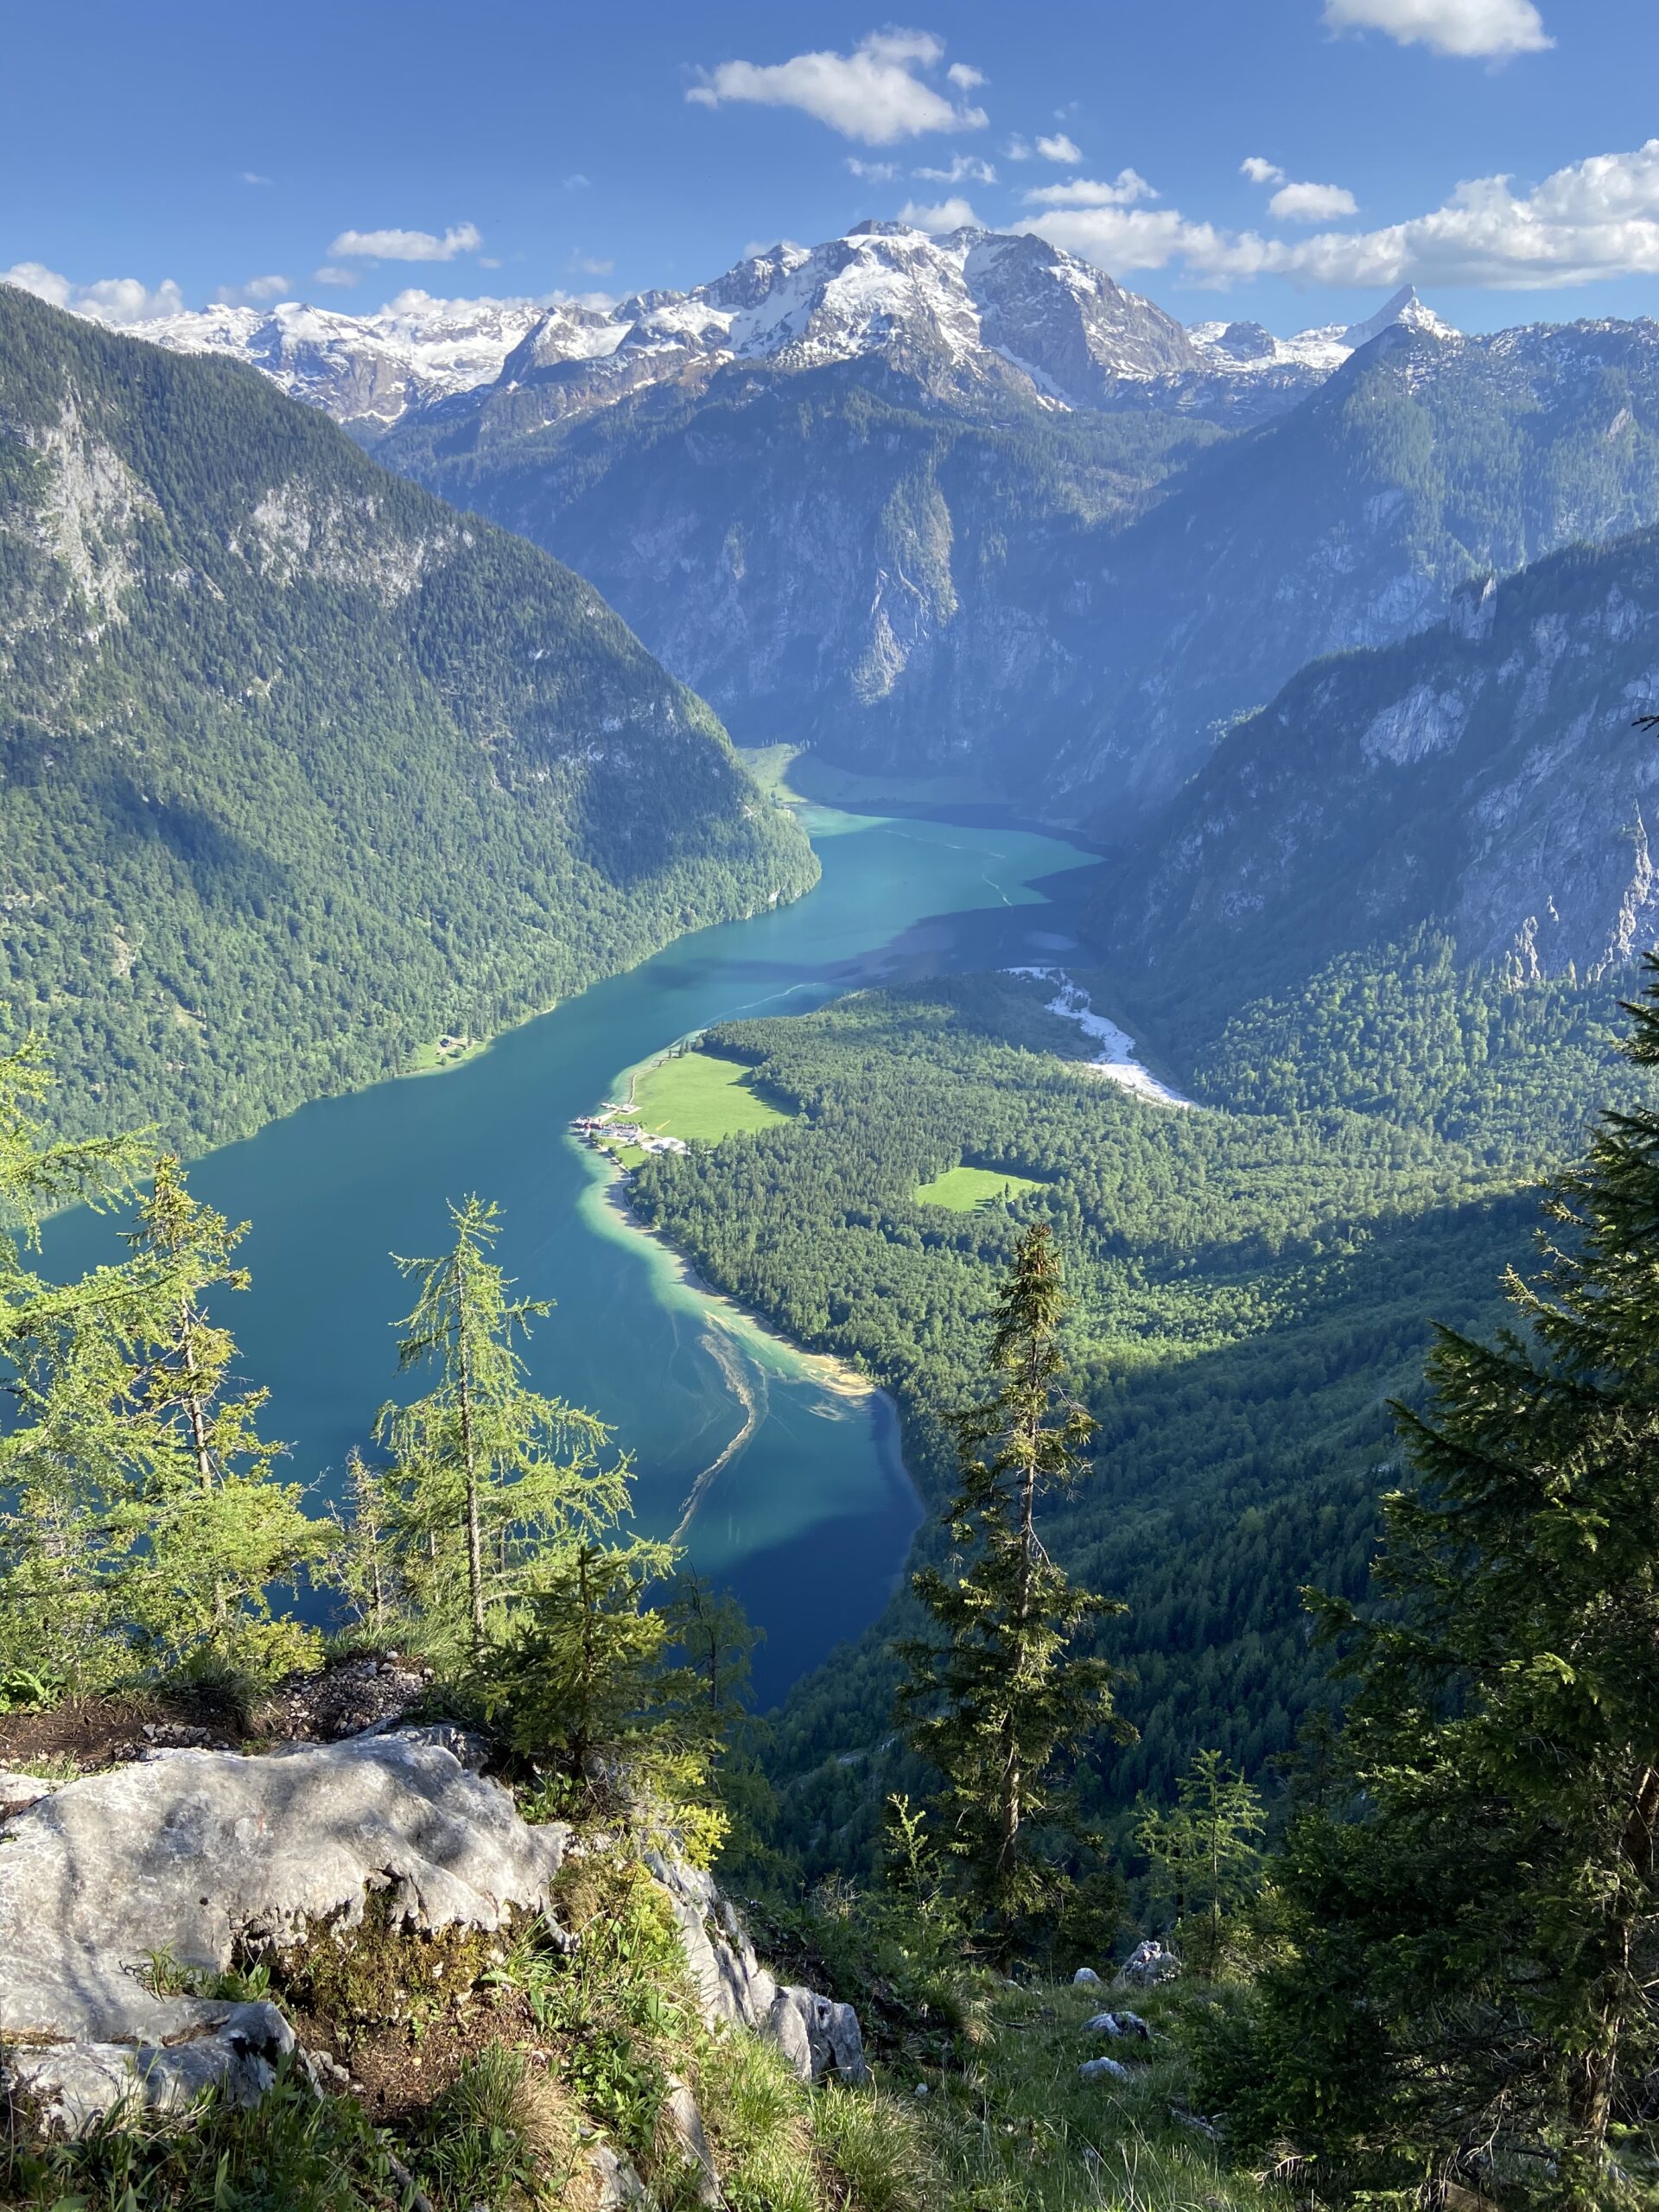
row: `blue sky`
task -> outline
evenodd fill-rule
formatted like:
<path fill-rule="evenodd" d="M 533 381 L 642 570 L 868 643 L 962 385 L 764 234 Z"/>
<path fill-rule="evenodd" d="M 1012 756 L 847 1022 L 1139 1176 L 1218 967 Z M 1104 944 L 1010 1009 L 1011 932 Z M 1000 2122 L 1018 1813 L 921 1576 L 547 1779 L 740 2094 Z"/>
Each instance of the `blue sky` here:
<path fill-rule="evenodd" d="M 1659 9 L 1647 0 L 1049 0 L 1042 7 L 904 2 L 900 16 L 839 4 L 567 4 L 289 0 L 276 6 L 64 0 L 7 10 L 0 165 L 0 271 L 23 264 L 79 302 L 94 285 L 118 318 L 179 296 L 192 307 L 243 289 L 367 310 L 411 285 L 456 297 L 690 285 L 720 271 L 752 244 L 833 236 L 862 216 L 923 210 L 922 219 L 1042 228 L 1187 320 L 1248 315 L 1282 331 L 1365 313 L 1402 279 L 1461 327 L 1659 310 Z"/>

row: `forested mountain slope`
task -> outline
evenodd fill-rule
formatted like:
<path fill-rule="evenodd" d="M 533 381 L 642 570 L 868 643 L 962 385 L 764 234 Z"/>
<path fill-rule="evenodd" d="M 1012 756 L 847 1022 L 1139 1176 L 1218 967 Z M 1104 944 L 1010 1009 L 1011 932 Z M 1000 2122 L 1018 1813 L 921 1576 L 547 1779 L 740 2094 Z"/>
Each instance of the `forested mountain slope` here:
<path fill-rule="evenodd" d="M 114 1128 L 153 1118 L 188 1142 L 222 1141 L 310 1096 L 399 1070 L 443 1031 L 480 1036 L 649 952 L 678 931 L 804 889 L 814 867 L 801 833 L 750 784 L 709 708 L 667 675 L 592 589 L 542 553 L 382 471 L 329 423 L 243 368 L 135 343 L 0 287 L 0 963 L 10 1027 L 46 1028 L 76 1123 Z"/>
<path fill-rule="evenodd" d="M 1643 709 L 1659 706 L 1659 531 L 1647 531 L 1601 549 L 1575 548 L 1502 582 L 1469 587 L 1446 621 L 1388 649 L 1339 656 L 1303 670 L 1267 709 L 1230 732 L 1152 837 L 1124 860 L 1103 893 L 1097 920 L 1129 991 L 1192 1033 L 1204 1009 L 1301 978 L 1334 953 L 1362 954 L 1431 923 L 1450 933 L 1463 960 L 1498 964 L 1519 978 L 1572 970 L 1592 979 L 1614 971 L 1652 940 L 1659 904 L 1649 836 L 1659 783 L 1659 736 L 1636 725 Z"/>

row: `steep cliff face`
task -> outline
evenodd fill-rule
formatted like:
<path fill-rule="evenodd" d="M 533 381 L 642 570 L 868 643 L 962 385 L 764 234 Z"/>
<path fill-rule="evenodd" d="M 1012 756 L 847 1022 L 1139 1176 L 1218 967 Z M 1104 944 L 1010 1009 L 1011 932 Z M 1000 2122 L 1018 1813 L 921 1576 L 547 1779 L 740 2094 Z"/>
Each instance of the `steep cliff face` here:
<path fill-rule="evenodd" d="M 1051 793 L 1103 820 L 1165 800 L 1204 760 L 1230 723 L 1267 702 L 1300 665 L 1332 652 L 1385 645 L 1442 619 L 1459 588 L 1484 573 L 1505 574 L 1577 541 L 1602 541 L 1659 519 L 1659 324 L 1643 322 L 1526 329 L 1470 339 L 1395 324 L 1370 341 L 1300 407 L 1207 456 L 1134 527 L 1078 549 L 1068 576 L 1090 642 L 1076 648 L 1099 674 L 1093 700 L 1079 699 L 1076 731 L 1053 766 Z M 1060 598 L 1059 576 L 1048 579 L 1047 603 Z"/>
<path fill-rule="evenodd" d="M 1659 519 L 1659 326 L 1637 322 L 1459 338 L 1407 306 L 1297 407 L 1238 435 L 1153 400 L 1169 380 L 1142 377 L 1137 406 L 1103 412 L 1015 401 L 967 410 L 888 361 L 861 359 L 798 372 L 729 362 L 680 384 L 656 383 L 600 411 L 550 420 L 541 388 L 503 388 L 388 440 L 386 455 L 444 493 L 545 543 L 594 580 L 677 671 L 707 693 L 743 734 L 806 738 L 840 760 L 908 771 L 968 764 L 1050 812 L 1117 836 L 1145 821 L 1206 759 L 1221 731 L 1267 701 L 1300 667 L 1328 652 L 1389 643 L 1440 619 L 1469 578 Z"/>
<path fill-rule="evenodd" d="M 1659 736 L 1636 725 L 1643 710 L 1659 706 L 1659 531 L 1649 531 L 1599 550 L 1576 550 L 1459 594 L 1450 619 L 1401 645 L 1315 664 L 1225 739 L 1145 849 L 1129 859 L 1106 892 L 1098 918 L 1118 957 L 1172 991 L 1198 962 L 1237 976 L 1240 996 L 1344 949 L 1397 941 L 1427 921 L 1449 928 L 1463 957 L 1502 965 L 1516 981 L 1568 969 L 1592 979 L 1611 972 L 1654 938 L 1659 888 L 1649 843 L 1659 821 Z"/>
<path fill-rule="evenodd" d="M 658 652 L 723 709 L 741 740 L 804 739 L 841 759 L 911 768 L 968 760 L 1031 783 L 1033 765 L 1052 758 L 1100 675 L 1067 576 L 1094 540 L 1141 511 L 1161 480 L 1217 437 L 1211 426 L 1154 414 L 1049 414 L 1027 408 L 997 421 L 938 409 L 908 379 L 839 365 L 780 379 L 728 365 L 693 392 L 653 388 L 584 422 L 499 443 L 432 442 L 417 472 L 454 500 L 556 550 L 622 610 L 651 626 Z M 413 467 L 410 442 L 400 442 L 396 458 Z"/>

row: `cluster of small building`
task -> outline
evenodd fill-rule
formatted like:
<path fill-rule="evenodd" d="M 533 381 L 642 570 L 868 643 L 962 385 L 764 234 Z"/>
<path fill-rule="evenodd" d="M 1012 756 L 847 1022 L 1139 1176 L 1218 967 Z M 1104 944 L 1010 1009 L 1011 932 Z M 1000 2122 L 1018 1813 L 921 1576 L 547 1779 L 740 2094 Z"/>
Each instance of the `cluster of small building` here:
<path fill-rule="evenodd" d="M 630 1121 L 618 1121 L 611 1117 L 622 1109 L 612 1108 L 599 1116 L 575 1116 L 571 1124 L 572 1128 L 596 1148 L 633 1147 L 647 1154 L 685 1153 L 690 1149 L 685 1141 L 677 1137 L 653 1133 Z"/>

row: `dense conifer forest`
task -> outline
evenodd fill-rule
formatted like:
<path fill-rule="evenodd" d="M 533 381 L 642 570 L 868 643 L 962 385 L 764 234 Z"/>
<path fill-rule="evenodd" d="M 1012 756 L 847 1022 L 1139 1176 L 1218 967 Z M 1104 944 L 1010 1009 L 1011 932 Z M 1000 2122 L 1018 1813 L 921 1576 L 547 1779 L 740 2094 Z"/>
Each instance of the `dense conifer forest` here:
<path fill-rule="evenodd" d="M 796 1341 L 853 1357 L 897 1394 L 909 1463 L 930 1503 L 943 1497 L 954 1458 L 940 1414 L 964 1402 L 993 1289 L 1026 1225 L 1051 1223 L 1065 1255 L 1073 1303 L 1068 1347 L 1080 1395 L 1100 1425 L 1092 1448 L 1100 1478 L 1052 1509 L 1050 1543 L 1082 1582 L 1128 1606 L 1098 1631 L 1098 1647 L 1130 1673 L 1120 1700 L 1141 1736 L 1084 1781 L 1096 1812 L 1116 1820 L 1143 1789 L 1167 1796 L 1194 1750 L 1209 1744 L 1257 1777 L 1289 1752 L 1304 1716 L 1333 1699 L 1322 1658 L 1310 1648 L 1300 1591 L 1311 1579 L 1357 1597 L 1376 1538 L 1376 1499 L 1397 1458 L 1386 1398 L 1413 1392 L 1433 1319 L 1479 1328 L 1497 1313 L 1503 1266 L 1525 1249 L 1536 1175 L 1577 1148 L 1591 1098 L 1630 1095 L 1646 1081 L 1616 1064 L 1617 989 L 1554 982 L 1519 988 L 1459 966 L 1446 942 L 1427 936 L 1370 958 L 1338 961 L 1299 994 L 1243 1007 L 1180 1073 L 1201 1105 L 1185 1111 L 1135 1098 L 1079 1065 L 1080 1033 L 1045 1007 L 1052 986 L 1012 976 L 962 976 L 910 992 L 865 992 L 803 1018 L 723 1025 L 704 1041 L 753 1064 L 757 1085 L 796 1113 L 788 1123 L 646 1163 L 632 1179 L 633 1204 L 719 1285 L 758 1306 Z M 862 1643 L 797 1688 L 779 1717 L 771 1761 L 790 1841 L 816 1867 L 856 1859 L 870 1845 L 880 1712 L 893 1675 L 886 1643 L 909 1611 L 902 1601 Z M 917 1201 L 917 1187 L 960 1160 L 1033 1178 L 1043 1188 L 967 1216 Z"/>

